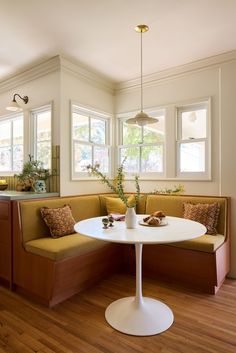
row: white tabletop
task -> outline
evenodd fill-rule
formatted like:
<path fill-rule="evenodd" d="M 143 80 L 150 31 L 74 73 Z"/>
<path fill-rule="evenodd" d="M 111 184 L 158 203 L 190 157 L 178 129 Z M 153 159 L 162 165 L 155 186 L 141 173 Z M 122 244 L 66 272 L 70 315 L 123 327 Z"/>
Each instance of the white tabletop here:
<path fill-rule="evenodd" d="M 127 229 L 125 222 L 114 222 L 114 226 L 107 229 L 103 229 L 102 218 L 104 217 L 97 217 L 84 220 L 77 223 L 74 228 L 76 232 L 97 239 L 113 242 L 133 244 L 139 243 L 148 244 L 177 242 L 192 239 L 200 236 L 206 233 L 206 227 L 203 225 L 197 222 L 181 218 L 174 217 L 166 216 L 167 225 L 156 227 L 142 226 L 137 223 L 137 228 L 133 229 Z M 147 215 L 137 215 L 138 221 L 142 220 Z"/>

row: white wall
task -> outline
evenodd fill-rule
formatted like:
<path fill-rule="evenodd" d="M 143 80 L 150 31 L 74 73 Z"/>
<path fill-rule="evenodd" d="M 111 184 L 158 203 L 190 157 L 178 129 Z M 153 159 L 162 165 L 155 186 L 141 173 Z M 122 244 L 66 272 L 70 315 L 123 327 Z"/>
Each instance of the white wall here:
<path fill-rule="evenodd" d="M 59 129 L 58 118 L 60 113 L 59 108 L 60 91 L 59 80 L 59 71 L 55 71 L 43 76 L 37 78 L 33 80 L 29 80 L 22 84 L 14 83 L 14 89 L 4 90 L 4 92 L 0 93 L 0 117 L 5 115 L 9 115 L 10 112 L 4 108 L 9 104 L 13 97 L 14 93 L 18 93 L 22 96 L 27 95 L 29 98 L 29 102 L 25 105 L 19 98 L 17 101 L 23 108 L 25 131 L 25 137 L 28 146 L 29 136 L 29 113 L 31 109 L 42 106 L 49 103 L 53 102 L 53 114 L 52 118 L 53 128 L 53 144 L 58 146 L 59 142 Z"/>
<path fill-rule="evenodd" d="M 151 80 L 144 87 L 144 106 L 148 108 L 169 105 L 182 104 L 192 100 L 210 97 L 212 98 L 212 180 L 195 182 L 166 180 L 160 181 L 140 181 L 142 191 L 147 192 L 157 188 L 169 187 L 183 182 L 187 194 L 223 195 L 232 197 L 232 257 L 231 276 L 236 277 L 236 189 L 235 185 L 236 175 L 236 166 L 234 154 L 236 149 L 236 107 L 235 103 L 236 81 L 236 59 L 220 64 L 215 62 L 210 66 L 208 61 L 205 68 L 181 71 L 174 73 L 166 78 Z M 5 108 L 15 93 L 29 96 L 29 102 L 25 107 L 24 115 L 27 122 L 30 109 L 46 104 L 53 101 L 53 144 L 61 144 L 61 173 L 60 177 L 61 187 L 61 195 L 68 195 L 94 193 L 108 191 L 106 187 L 102 185 L 100 181 L 72 181 L 70 173 L 71 168 L 70 161 L 70 101 L 72 100 L 82 105 L 108 113 L 113 114 L 115 110 L 117 114 L 129 111 L 136 110 L 140 104 L 140 86 L 135 85 L 131 82 L 126 83 L 124 89 L 116 89 L 115 108 L 113 90 L 104 84 L 103 80 L 95 79 L 94 75 L 89 76 L 88 72 L 76 72 L 75 66 L 68 70 L 68 65 L 58 57 L 48 61 L 44 66 L 35 69 L 39 71 L 37 77 L 31 72 L 25 76 L 29 78 L 24 80 L 18 75 L 14 79 L 0 85 L 0 116 L 7 115 Z M 127 190 L 134 191 L 132 182 L 127 182 Z M 49 72 L 44 71 L 45 66 Z"/>
<path fill-rule="evenodd" d="M 231 196 L 231 218 L 232 232 L 231 255 L 231 275 L 236 279 L 236 158 L 235 154 L 236 150 L 236 102 L 235 98 L 236 86 L 236 63 L 235 61 L 226 65 L 222 65 L 221 80 L 221 178 L 220 182 L 222 194 Z"/>
<path fill-rule="evenodd" d="M 207 97 L 211 97 L 212 107 L 212 180 L 208 181 L 183 181 L 185 180 L 141 181 L 140 183 L 142 191 L 150 191 L 158 188 L 167 187 L 172 187 L 180 183 L 184 185 L 187 194 L 218 195 L 230 196 L 232 199 L 232 237 L 231 276 L 236 278 L 236 169 L 236 165 L 233 154 L 236 149 L 236 107 L 235 103 L 236 81 L 236 60 L 222 64 L 208 66 L 199 70 L 194 69 L 180 74 L 169 76 L 165 79 L 152 81 L 144 83 L 144 107 L 148 108 L 169 105 L 181 104 Z M 126 83 L 124 88 L 117 89 L 115 104 L 115 110 L 118 115 L 127 112 L 137 109 L 140 103 L 140 87 L 138 88 L 131 82 L 129 88 L 129 83 Z M 133 186 L 131 182 L 127 182 L 127 187 L 129 191 L 133 190 Z"/>
<path fill-rule="evenodd" d="M 94 83 L 90 80 L 85 80 L 72 73 L 62 70 L 61 75 L 61 105 L 60 138 L 61 142 L 60 146 L 60 189 L 61 195 L 73 195 L 106 192 L 110 191 L 98 180 L 94 181 L 88 176 L 88 180 L 84 181 L 71 181 L 71 163 L 70 159 L 71 153 L 70 124 L 70 102 L 73 101 L 83 106 L 92 108 L 96 110 L 110 114 L 113 116 L 114 112 L 114 98 L 112 92 Z"/>
<path fill-rule="evenodd" d="M 212 97 L 212 169 L 213 181 L 184 182 L 185 188 L 187 193 L 196 194 L 200 194 L 198 193 L 215 195 L 219 194 L 219 135 L 219 68 L 212 68 L 201 71 L 186 74 L 179 77 L 169 78 L 166 80 L 144 87 L 144 106 L 149 107 L 156 107 L 169 105 L 173 106 L 173 111 L 176 104 L 186 103 L 203 98 Z M 119 92 L 118 90 L 116 97 L 116 112 L 117 114 L 136 109 L 140 101 L 140 94 L 139 90 L 126 89 Z M 159 187 L 172 186 L 179 183 L 184 183 L 181 181 L 141 181 L 142 190 L 150 191 Z M 172 124 L 175 125 L 175 117 L 172 113 Z"/>

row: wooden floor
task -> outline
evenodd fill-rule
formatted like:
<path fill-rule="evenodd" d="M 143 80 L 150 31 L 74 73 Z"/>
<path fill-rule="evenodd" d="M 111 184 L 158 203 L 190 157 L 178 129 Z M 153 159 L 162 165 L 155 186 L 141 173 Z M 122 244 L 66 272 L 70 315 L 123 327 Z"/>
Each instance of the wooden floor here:
<path fill-rule="evenodd" d="M 135 352 L 156 353 L 204 353 L 208 352 L 215 353 L 236 353 L 236 280 L 227 280 L 216 296 L 202 294 L 180 288 L 170 284 L 160 283 L 150 279 L 143 280 L 143 294 L 159 299 L 171 307 L 175 316 L 175 321 L 171 328 L 162 334 L 148 337 L 136 337 L 122 334 L 112 329 L 105 321 L 104 312 L 108 304 L 121 297 L 133 295 L 135 281 L 133 277 L 121 274 L 117 274 L 101 282 L 91 289 L 77 295 L 52 309 L 45 308 L 30 301 L 0 286 L 0 353 L 5 352 L 30 353 L 34 352 L 47 353 L 77 352 L 82 353 L 131 353 Z"/>

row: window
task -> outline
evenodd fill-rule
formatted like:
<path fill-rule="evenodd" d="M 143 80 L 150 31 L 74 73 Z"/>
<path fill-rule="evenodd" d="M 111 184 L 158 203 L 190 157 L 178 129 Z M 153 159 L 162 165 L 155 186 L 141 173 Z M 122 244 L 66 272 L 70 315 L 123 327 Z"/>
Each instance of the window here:
<path fill-rule="evenodd" d="M 16 116 L 0 120 L 0 173 L 12 173 L 21 171 L 23 164 L 23 115 L 21 114 Z"/>
<path fill-rule="evenodd" d="M 100 170 L 104 173 L 109 174 L 110 170 L 110 157 L 109 120 L 106 115 L 80 107 L 72 103 L 72 175 L 73 179 L 84 177 L 87 177 L 87 173 L 86 166 L 90 164 L 95 165 L 97 162 L 100 166 Z"/>
<path fill-rule="evenodd" d="M 198 178 L 202 178 L 209 177 L 210 170 L 209 161 L 209 131 L 208 102 L 201 103 L 177 108 L 177 162 L 178 168 L 177 172 L 178 176 L 189 177 L 191 178 L 195 176 Z"/>
<path fill-rule="evenodd" d="M 165 143 L 165 115 L 163 110 L 149 114 L 159 120 L 155 123 L 141 127 L 136 125 L 127 124 L 124 119 L 120 119 L 120 129 L 119 160 L 120 164 L 126 157 L 126 161 L 124 167 L 124 171 L 128 173 L 138 173 L 139 175 L 148 176 L 148 174 L 155 175 L 153 174 L 160 175 L 164 174 L 164 165 Z"/>
<path fill-rule="evenodd" d="M 52 140 L 51 117 L 51 106 L 46 106 L 33 110 L 31 113 L 33 133 L 33 140 L 32 153 L 34 158 L 43 162 L 45 168 L 51 169 L 51 160 Z"/>

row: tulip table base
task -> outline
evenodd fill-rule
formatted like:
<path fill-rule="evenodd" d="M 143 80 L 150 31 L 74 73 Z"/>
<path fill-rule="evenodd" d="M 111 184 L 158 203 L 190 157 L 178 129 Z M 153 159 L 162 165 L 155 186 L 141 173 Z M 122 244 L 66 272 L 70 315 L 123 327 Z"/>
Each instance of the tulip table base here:
<path fill-rule="evenodd" d="M 174 318 L 172 311 L 167 305 L 157 300 L 142 296 L 142 250 L 143 244 L 135 244 L 136 260 L 136 293 L 135 297 L 129 297 L 120 299 L 110 304 L 106 310 L 105 317 L 108 323 L 114 328 L 121 332 L 132 335 L 143 336 L 154 335 L 162 332 L 168 329 L 172 325 Z"/>
<path fill-rule="evenodd" d="M 142 296 L 142 249 L 144 244 L 163 244 L 193 239 L 206 233 L 206 228 L 201 224 L 190 220 L 168 216 L 167 219 L 166 227 L 148 227 L 137 224 L 135 229 L 126 228 L 125 222 L 116 222 L 114 227 L 106 229 L 102 229 L 102 217 L 96 217 L 78 222 L 75 226 L 76 232 L 97 239 L 118 243 L 135 244 L 136 272 L 136 291 L 134 296 L 120 299 L 110 304 L 107 308 L 105 313 L 105 317 L 108 323 L 115 329 L 123 333 L 138 336 L 149 336 L 161 333 L 169 328 L 172 324 L 174 320 L 174 316 L 170 308 L 165 304 L 155 299 Z M 142 221 L 146 215 L 138 215 L 138 221 Z M 158 292 L 153 295 L 158 296 Z"/>
<path fill-rule="evenodd" d="M 173 314 L 170 308 L 163 303 L 154 299 L 146 297 L 142 297 L 142 302 L 137 303 L 135 297 L 126 297 L 118 300 L 110 304 L 106 310 L 105 317 L 108 323 L 115 329 L 123 333 L 139 336 L 146 336 L 158 334 L 168 329 L 172 324 L 174 320 Z"/>

